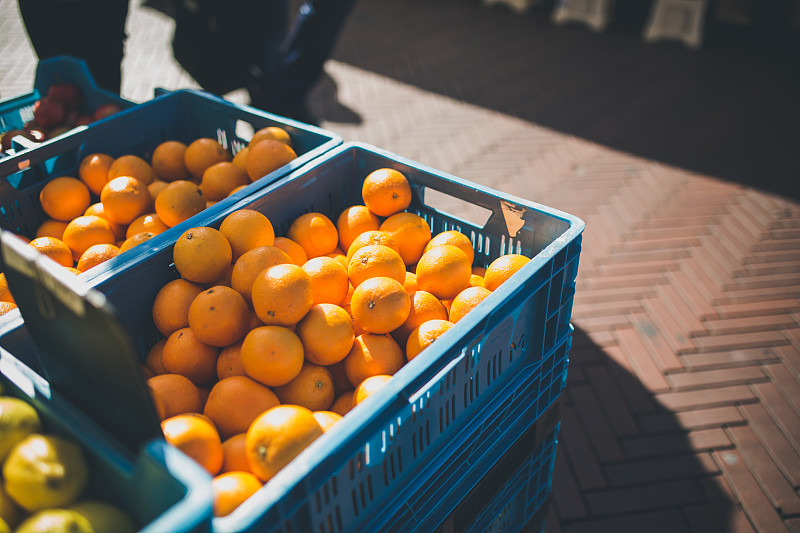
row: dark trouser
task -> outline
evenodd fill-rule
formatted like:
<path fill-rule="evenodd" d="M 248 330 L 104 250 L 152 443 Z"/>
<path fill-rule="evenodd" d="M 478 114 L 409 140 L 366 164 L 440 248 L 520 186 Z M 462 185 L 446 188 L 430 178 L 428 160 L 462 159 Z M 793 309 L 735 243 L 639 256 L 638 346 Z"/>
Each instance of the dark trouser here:
<path fill-rule="evenodd" d="M 125 26 L 128 9 L 128 0 L 18 0 L 21 15 L 31 42 L 37 55 L 40 60 L 59 55 L 69 55 L 77 57 L 85 61 L 98 86 L 117 94 L 121 91 L 121 64 L 124 52 Z"/>
<path fill-rule="evenodd" d="M 303 101 L 308 92 L 321 76 L 325 62 L 329 57 L 350 11 L 356 0 L 306 0 L 300 7 L 298 15 L 287 34 L 276 30 L 262 33 L 266 38 L 261 47 L 260 65 L 263 72 L 260 90 L 250 92 L 254 103 L 265 108 L 281 109 Z M 286 4 L 268 19 L 272 21 L 284 21 L 286 17 Z"/>

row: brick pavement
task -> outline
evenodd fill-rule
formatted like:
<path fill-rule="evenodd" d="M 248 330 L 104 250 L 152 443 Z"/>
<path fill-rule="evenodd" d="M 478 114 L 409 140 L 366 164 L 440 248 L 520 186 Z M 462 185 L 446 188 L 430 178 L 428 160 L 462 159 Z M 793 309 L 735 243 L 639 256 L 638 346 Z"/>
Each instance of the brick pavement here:
<path fill-rule="evenodd" d="M 495 49 L 484 42 L 454 43 L 446 40 L 440 18 L 448 8 L 455 26 L 472 24 L 484 8 L 472 2 L 442 1 L 392 20 L 410 42 L 426 42 L 426 57 L 392 56 L 383 72 L 358 67 L 393 48 L 397 34 L 380 41 L 381 13 L 401 16 L 395 3 L 377 0 L 357 6 L 335 59 L 327 65 L 328 76 L 316 91 L 312 107 L 326 119 L 322 125 L 350 140 L 364 141 L 465 178 L 578 215 L 587 223 L 573 313 L 575 330 L 554 481 L 554 498 L 546 529 L 553 532 L 614 531 L 800 531 L 800 209 L 796 200 L 712 175 L 633 154 L 545 126 L 527 117 L 476 104 L 470 96 L 495 89 L 491 82 L 459 71 L 444 81 L 461 86 L 460 90 L 425 87 L 434 82 L 405 83 L 415 70 L 448 69 L 458 61 L 458 50 L 492 55 L 499 77 L 520 65 L 511 42 L 498 40 Z M 122 96 L 138 101 L 149 99 L 155 87 L 175 88 L 196 86 L 169 55 L 170 20 L 155 10 L 132 4 Z M 0 0 L 0 96 L 27 93 L 33 79 L 35 58 L 26 40 L 12 0 Z M 535 77 L 514 80 L 508 75 L 497 81 L 510 109 L 532 94 L 547 94 Z M 522 17 L 493 8 L 484 15 L 507 25 L 507 36 L 522 39 L 524 22 L 533 24 L 537 32 L 551 32 L 542 14 Z M 585 38 L 580 29 L 560 28 L 575 33 L 577 42 Z M 354 35 L 368 35 L 375 47 L 358 40 Z M 245 102 L 244 93 L 229 94 L 232 101 Z M 675 58 L 687 52 L 666 48 Z M 625 40 L 611 31 L 606 40 Z"/>

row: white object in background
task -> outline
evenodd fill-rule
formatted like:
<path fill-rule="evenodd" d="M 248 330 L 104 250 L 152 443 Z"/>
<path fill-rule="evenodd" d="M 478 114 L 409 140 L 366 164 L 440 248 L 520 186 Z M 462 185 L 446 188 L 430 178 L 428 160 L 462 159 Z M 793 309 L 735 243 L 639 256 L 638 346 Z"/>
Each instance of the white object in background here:
<path fill-rule="evenodd" d="M 525 12 L 532 7 L 539 6 L 542 2 L 542 0 L 483 0 L 483 4 L 487 6 L 495 4 L 503 3 L 507 5 L 515 11 L 519 13 Z"/>
<path fill-rule="evenodd" d="M 614 4 L 614 0 L 559 0 L 552 10 L 551 19 L 554 24 L 563 24 L 569 22 L 582 22 L 595 31 L 604 31 L 610 20 Z"/>
<path fill-rule="evenodd" d="M 672 39 L 683 41 L 686 46 L 697 50 L 702 46 L 703 28 L 707 6 L 707 0 L 655 0 L 651 7 L 650 13 L 643 34 L 644 41 L 651 42 L 663 39 Z"/>

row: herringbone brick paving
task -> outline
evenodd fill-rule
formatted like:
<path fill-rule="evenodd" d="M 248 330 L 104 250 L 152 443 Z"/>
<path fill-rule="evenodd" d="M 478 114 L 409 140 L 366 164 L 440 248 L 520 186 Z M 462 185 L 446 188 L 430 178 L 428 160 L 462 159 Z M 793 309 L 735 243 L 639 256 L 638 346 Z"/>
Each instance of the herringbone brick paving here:
<path fill-rule="evenodd" d="M 666 77 L 668 90 L 636 100 L 626 109 L 624 96 L 607 92 L 601 106 L 587 99 L 580 72 L 564 62 L 553 69 L 570 82 L 560 87 L 534 70 L 546 64 L 531 46 L 551 39 L 602 64 L 603 45 L 647 55 L 652 52 L 623 31 L 596 36 L 580 28 L 551 28 L 542 12 L 523 15 L 465 0 L 409 3 L 373 0 L 358 4 L 312 103 L 327 127 L 349 139 L 367 142 L 467 179 L 580 216 L 586 224 L 573 312 L 574 336 L 547 530 L 555 532 L 638 531 L 800 531 L 800 216 L 797 195 L 767 192 L 759 175 L 734 180 L 611 147 L 564 128 L 559 132 L 537 121 L 535 99 L 557 100 L 563 92 L 576 96 L 576 106 L 552 111 L 565 124 L 584 119 L 594 132 L 618 115 L 626 128 L 640 127 L 637 112 L 653 120 L 655 108 L 681 108 L 680 97 L 689 95 L 690 78 Z M 149 99 L 154 88 L 196 87 L 170 56 L 171 20 L 153 9 L 132 2 L 122 96 L 138 101 Z M 5 97 L 29 91 L 36 63 L 11 0 L 0 0 L 0 96 Z M 650 59 L 675 70 L 688 63 L 694 75 L 703 72 L 701 54 L 662 44 Z M 733 138 L 735 119 L 709 109 L 720 138 Z M 608 75 L 636 79 L 620 59 Z M 736 146 L 729 156 L 749 172 L 754 168 Z M 656 139 L 659 123 L 635 132 L 644 138 Z M 664 119 L 663 130 L 678 134 L 678 118 Z M 469 217 L 469 209 L 444 201 L 442 207 Z M 694 143 L 701 139 L 691 125 L 680 124 Z M 247 103 L 242 91 L 228 95 L 234 102 Z M 796 180 L 800 167 L 782 168 Z M 733 61 L 723 54 L 710 60 Z M 798 118 L 788 103 L 787 116 Z M 764 127 L 764 136 L 779 128 Z M 777 146 L 791 139 L 772 139 Z M 706 104 L 686 103 L 695 110 Z"/>

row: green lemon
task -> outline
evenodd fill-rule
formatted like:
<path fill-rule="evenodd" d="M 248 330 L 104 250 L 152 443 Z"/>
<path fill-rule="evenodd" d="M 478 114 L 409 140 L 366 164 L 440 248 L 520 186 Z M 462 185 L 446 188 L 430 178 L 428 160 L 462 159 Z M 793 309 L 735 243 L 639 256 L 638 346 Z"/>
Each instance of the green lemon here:
<path fill-rule="evenodd" d="M 94 533 L 132 533 L 136 531 L 136 528 L 128 515 L 118 507 L 104 502 L 93 500 L 86 500 L 70 506 L 69 510 L 76 512 L 88 520 Z"/>
<path fill-rule="evenodd" d="M 37 411 L 29 404 L 19 398 L 7 397 L 0 397 L 0 463 L 2 463 L 12 448 L 21 440 L 29 434 L 40 431 L 41 423 Z"/>
<path fill-rule="evenodd" d="M 37 434 L 28 435 L 12 449 L 3 465 L 4 488 L 9 496 L 25 509 L 31 512 L 54 507 L 68 506 L 75 502 L 85 488 L 88 478 L 88 469 L 81 449 L 70 440 L 56 436 Z"/>
<path fill-rule="evenodd" d="M 24 521 L 14 533 L 93 533 L 92 527 L 88 520 L 76 512 L 70 510 L 54 508 L 38 511 Z"/>

